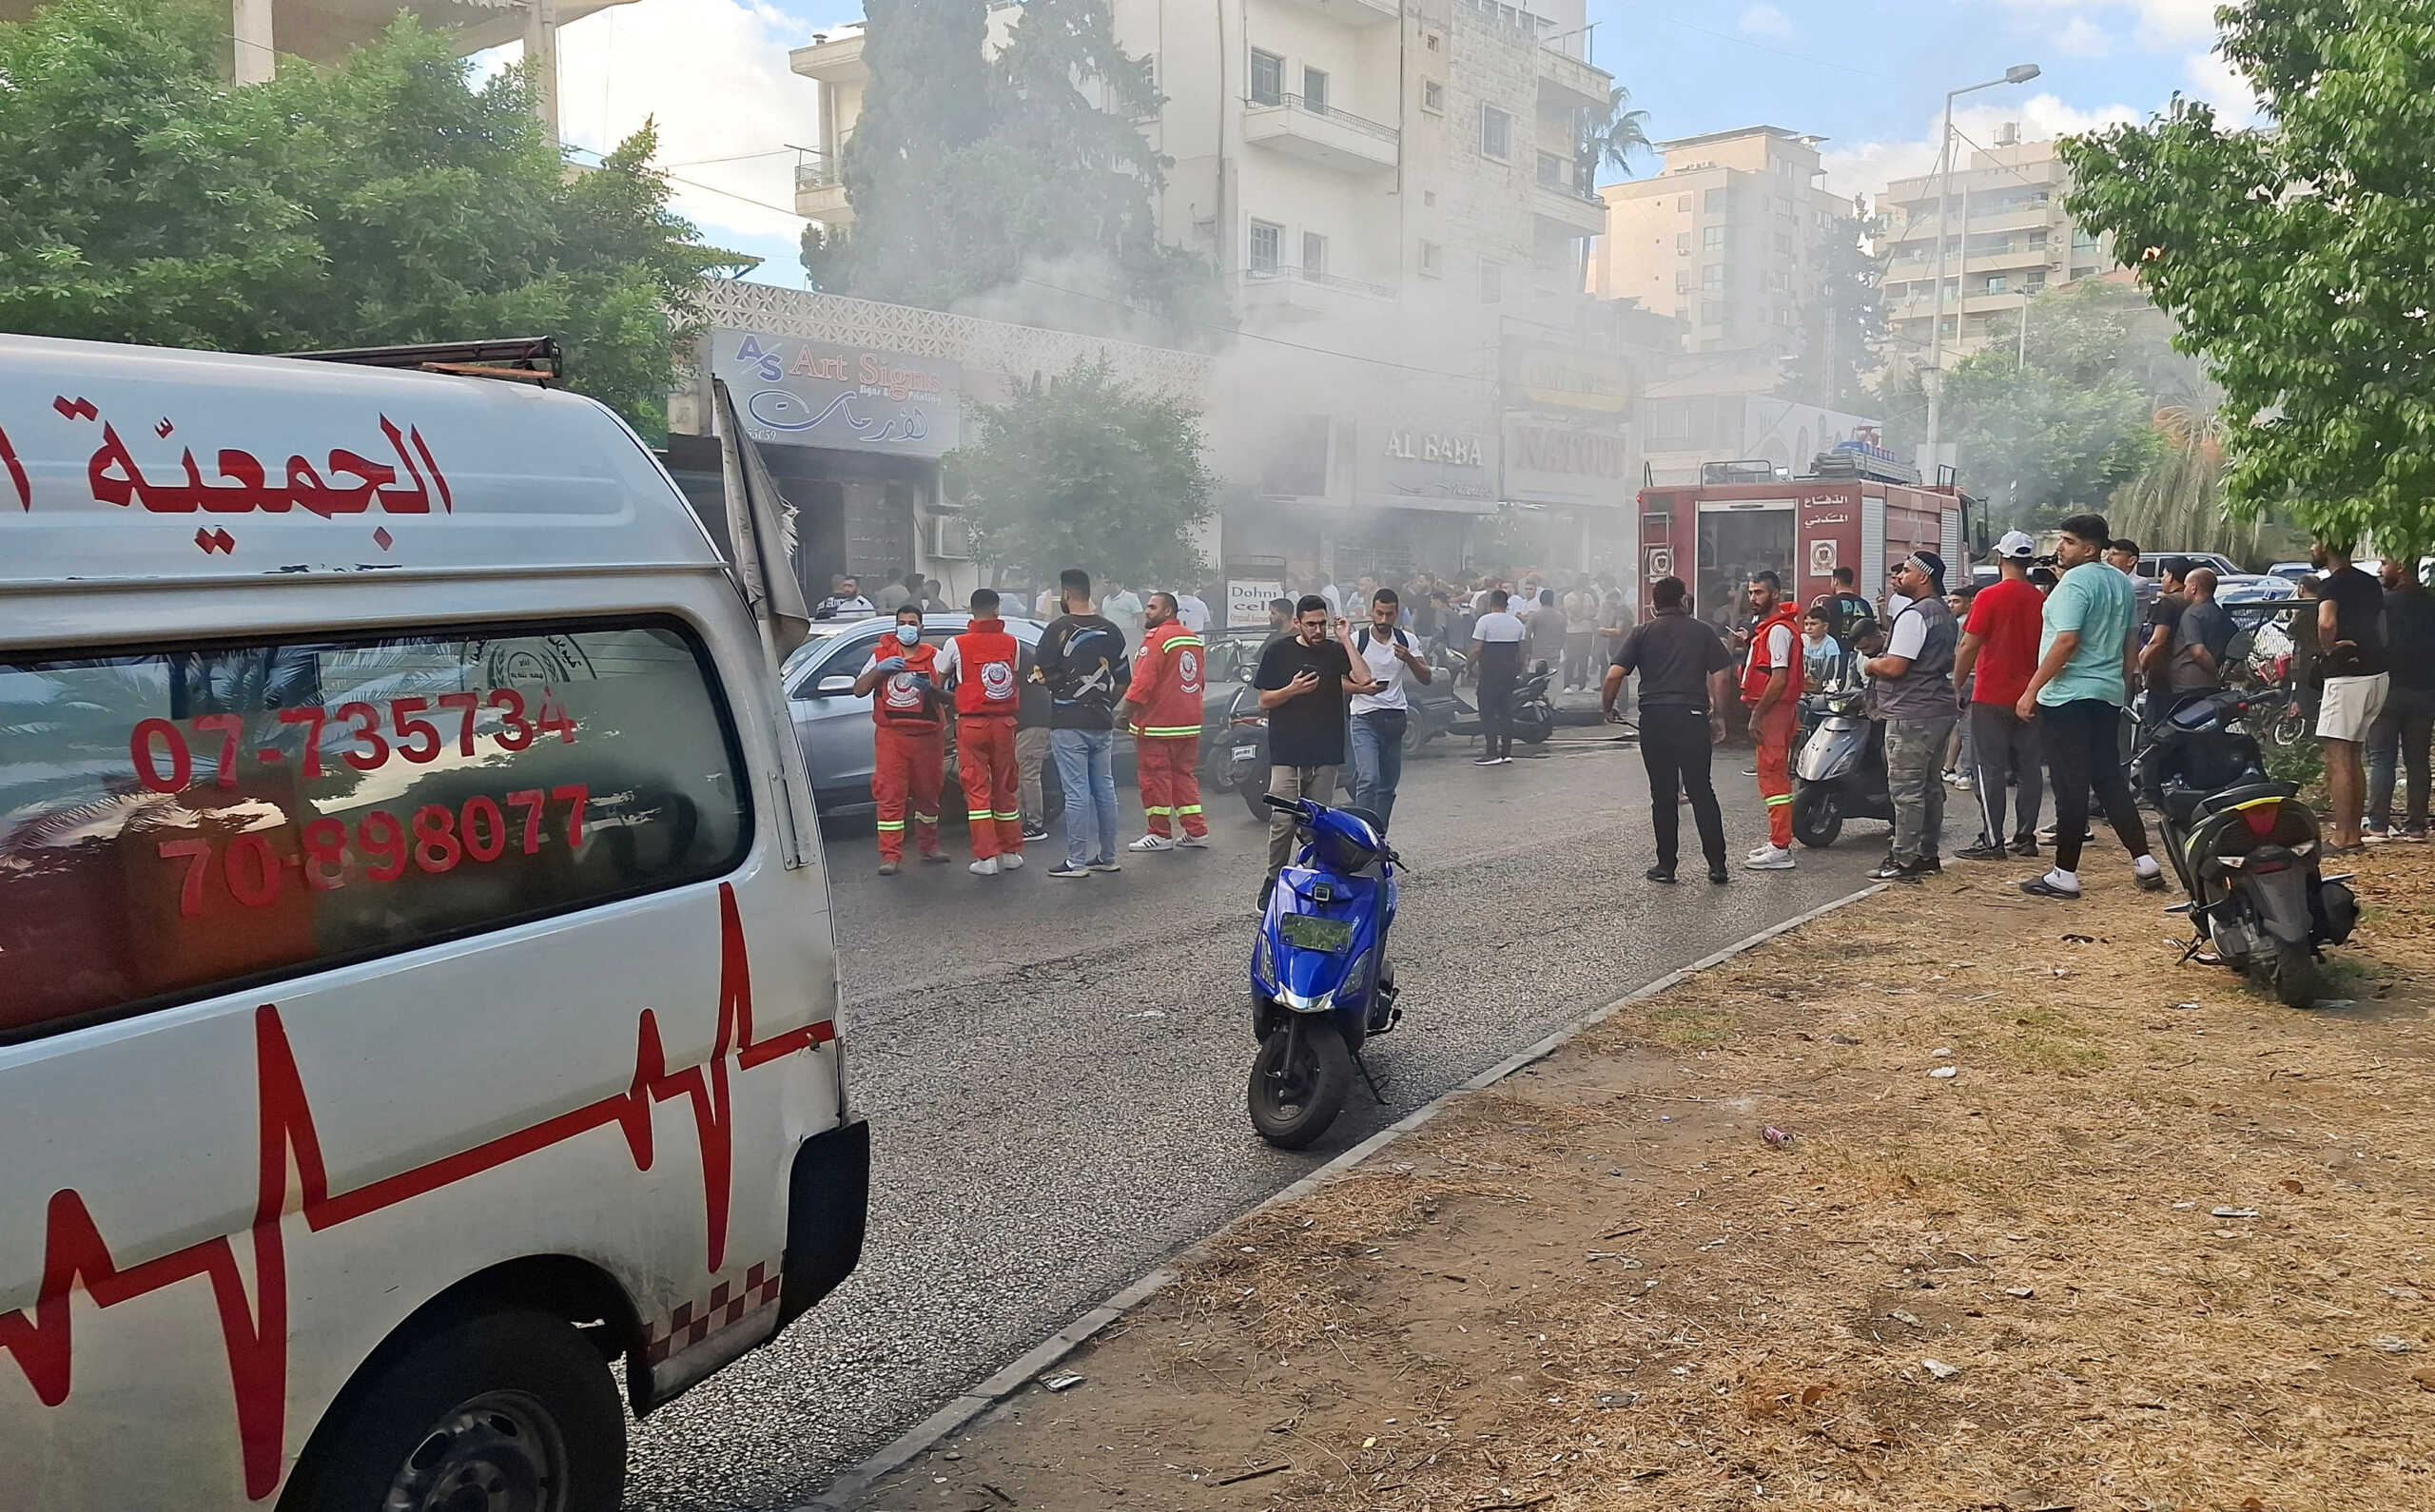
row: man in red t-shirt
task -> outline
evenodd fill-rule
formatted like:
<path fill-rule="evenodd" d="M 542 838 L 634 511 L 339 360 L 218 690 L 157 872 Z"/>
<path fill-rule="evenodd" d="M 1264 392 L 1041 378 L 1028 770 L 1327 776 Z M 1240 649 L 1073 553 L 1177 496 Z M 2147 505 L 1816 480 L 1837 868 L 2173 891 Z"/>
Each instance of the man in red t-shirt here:
<path fill-rule="evenodd" d="M 2018 784 L 2009 855 L 2032 858 L 2037 854 L 2036 836 L 2041 804 L 2041 763 L 2036 719 L 2021 719 L 2015 708 L 2038 666 L 2044 597 L 2027 577 L 2036 549 L 2031 535 L 2016 531 L 2003 535 L 1996 550 L 2002 578 L 1975 595 L 1952 673 L 1957 689 L 1970 688 L 1968 709 L 1976 762 L 1975 780 L 1983 820 L 1978 843 L 1956 853 L 1960 861 L 1998 861 L 2008 854 L 2004 820 L 2008 781 Z"/>

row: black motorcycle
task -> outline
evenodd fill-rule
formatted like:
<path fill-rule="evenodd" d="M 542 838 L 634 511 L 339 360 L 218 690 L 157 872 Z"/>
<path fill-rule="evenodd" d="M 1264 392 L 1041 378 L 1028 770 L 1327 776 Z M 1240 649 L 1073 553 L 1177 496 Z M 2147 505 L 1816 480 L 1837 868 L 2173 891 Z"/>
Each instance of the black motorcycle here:
<path fill-rule="evenodd" d="M 1540 658 L 1516 681 L 1510 700 L 1512 736 L 1529 746 L 1543 745 L 1552 736 L 1557 717 L 1549 692 L 1554 674 L 1549 661 Z M 1467 702 L 1450 690 L 1445 699 L 1444 731 L 1458 737 L 1481 737 L 1486 731 L 1475 702 Z M 1457 680 L 1469 668 L 1468 660 L 1458 652 L 1448 651 L 1444 654 L 1453 665 Z"/>
<path fill-rule="evenodd" d="M 2326 946 L 2346 943 L 2355 926 L 2359 908 L 2345 876 L 2322 878 L 2320 824 L 2294 784 L 2270 779 L 2247 717 L 2271 718 L 2283 706 L 2279 689 L 2222 691 L 2188 697 L 2158 724 L 2135 768 L 2143 799 L 2160 815 L 2163 848 L 2190 900 L 2172 910 L 2190 914 L 2194 926 L 2189 955 L 2211 943 L 2221 963 L 2269 987 L 2286 1006 L 2305 1007 L 2316 1000 L 2316 964 Z"/>

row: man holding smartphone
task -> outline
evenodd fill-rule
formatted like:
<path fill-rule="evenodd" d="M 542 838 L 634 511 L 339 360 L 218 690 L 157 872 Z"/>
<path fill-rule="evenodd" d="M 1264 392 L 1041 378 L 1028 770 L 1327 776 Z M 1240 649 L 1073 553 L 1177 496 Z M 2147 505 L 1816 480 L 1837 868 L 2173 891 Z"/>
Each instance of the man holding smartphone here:
<path fill-rule="evenodd" d="M 1327 599 L 1315 593 L 1303 595 L 1295 605 L 1295 635 L 1272 642 L 1263 651 L 1253 680 L 1260 708 L 1267 714 L 1271 796 L 1332 803 L 1337 772 L 1347 758 L 1346 700 L 1350 693 L 1375 694 L 1380 686 L 1355 674 L 1345 647 L 1330 636 L 1331 617 Z M 1271 818 L 1268 877 L 1260 895 L 1263 907 L 1279 871 L 1291 858 L 1295 823 L 1292 815 L 1276 810 Z"/>

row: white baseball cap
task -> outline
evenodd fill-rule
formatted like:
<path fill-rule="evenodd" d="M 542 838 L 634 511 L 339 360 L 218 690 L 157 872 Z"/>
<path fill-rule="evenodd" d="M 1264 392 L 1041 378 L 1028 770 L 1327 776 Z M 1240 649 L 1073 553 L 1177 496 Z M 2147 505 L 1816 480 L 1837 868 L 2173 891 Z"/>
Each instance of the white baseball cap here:
<path fill-rule="evenodd" d="M 2004 534 L 1997 543 L 1997 555 L 2003 558 L 2016 560 L 2027 560 L 2036 556 L 2036 543 L 2032 536 L 2023 532 L 2014 531 Z"/>

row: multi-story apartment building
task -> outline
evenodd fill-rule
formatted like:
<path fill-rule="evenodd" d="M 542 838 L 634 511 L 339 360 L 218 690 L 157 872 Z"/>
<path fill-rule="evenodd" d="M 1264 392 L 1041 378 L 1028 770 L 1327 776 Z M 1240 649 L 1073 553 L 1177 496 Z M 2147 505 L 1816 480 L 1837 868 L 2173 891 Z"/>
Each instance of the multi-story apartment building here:
<path fill-rule="evenodd" d="M 1756 374 L 1762 387 L 1772 387 L 1782 376 L 1770 360 L 1798 355 L 1831 263 L 1833 240 L 1849 232 L 1855 203 L 1819 185 L 1821 138 L 1763 125 L 1663 142 L 1665 168 L 1653 177 L 1606 186 L 1608 226 L 1593 259 L 1591 289 L 1602 298 L 1633 300 L 1682 323 L 1687 350 L 1748 355 L 1736 370 Z"/>
<path fill-rule="evenodd" d="M 1924 364 L 1932 340 L 1939 239 L 1944 255 L 1943 345 L 1948 359 L 1978 350 L 2001 334 L 2015 332 L 2028 300 L 2040 291 L 2098 277 L 2116 266 L 2106 240 L 2079 229 L 2062 208 L 2071 180 L 2051 141 L 2022 143 L 2016 126 L 2001 127 L 1991 149 L 1977 150 L 1956 139 L 1955 149 L 1969 156 L 1957 160 L 1940 216 L 1938 172 L 1893 181 L 1880 198 L 1882 285 L 1891 360 Z"/>
<path fill-rule="evenodd" d="M 1112 0 L 1119 43 L 1151 61 L 1164 105 L 1141 128 L 1171 165 L 1156 208 L 1161 239 L 1206 255 L 1230 296 L 1232 348 L 1212 383 L 1212 452 L 1229 482 L 1224 553 L 1233 567 L 1250 543 L 1280 578 L 1454 567 L 1482 521 L 1522 509 L 1568 520 L 1576 551 L 1628 528 L 1637 463 L 1627 455 L 1627 421 L 1636 377 L 1582 331 L 1619 332 L 1627 322 L 1582 320 L 1584 261 L 1607 213 L 1578 161 L 1584 126 L 1606 113 L 1612 78 L 1590 63 L 1583 0 L 1546 0 L 1534 9 L 1473 0 Z M 798 170 L 798 212 L 833 225 L 851 219 L 833 156 L 850 136 L 867 86 L 860 28 L 839 28 L 789 57 L 793 70 L 821 82 L 820 151 Z M 993 12 L 989 45 L 1000 45 L 1023 12 L 1011 6 Z M 1523 373 L 1568 375 L 1564 383 L 1521 382 Z"/>

